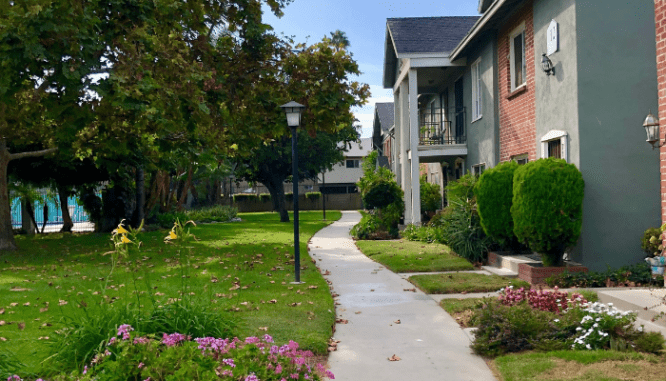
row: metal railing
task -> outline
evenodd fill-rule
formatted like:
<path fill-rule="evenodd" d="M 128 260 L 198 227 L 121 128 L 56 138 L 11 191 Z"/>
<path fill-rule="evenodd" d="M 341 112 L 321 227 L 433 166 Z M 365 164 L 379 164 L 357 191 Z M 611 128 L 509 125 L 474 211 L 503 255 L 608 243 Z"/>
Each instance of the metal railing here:
<path fill-rule="evenodd" d="M 421 112 L 419 125 L 420 133 L 419 145 L 439 145 L 466 144 L 466 138 L 465 129 L 466 111 L 464 107 L 462 108 L 452 108 L 447 110 L 443 109 L 427 110 Z"/>
<path fill-rule="evenodd" d="M 51 197 L 47 197 L 47 192 L 39 191 L 42 200 L 33 202 L 33 206 L 35 221 L 40 232 L 45 221 L 44 207 L 45 208 L 44 200 L 46 200 L 48 211 L 46 215 L 46 226 L 45 231 L 51 231 L 58 230 L 63 223 L 62 212 L 59 203 Z M 77 197 L 68 197 L 68 209 L 72 221 L 79 230 L 88 230 L 92 225 L 88 215 L 79 203 Z M 13 228 L 21 228 L 22 224 L 22 207 L 20 197 L 11 197 L 11 222 Z M 78 227 L 79 224 L 86 225 Z"/>

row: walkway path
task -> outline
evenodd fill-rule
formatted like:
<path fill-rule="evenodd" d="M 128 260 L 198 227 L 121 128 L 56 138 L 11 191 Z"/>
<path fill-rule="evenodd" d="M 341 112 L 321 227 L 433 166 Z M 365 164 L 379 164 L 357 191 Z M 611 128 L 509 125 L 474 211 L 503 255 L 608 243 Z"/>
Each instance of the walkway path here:
<path fill-rule="evenodd" d="M 363 255 L 356 247 L 348 232 L 360 219 L 359 212 L 343 212 L 342 219 L 322 230 L 313 237 L 309 245 L 311 255 L 323 271 L 330 271 L 326 278 L 331 281 L 334 292 L 338 294 L 337 316 L 349 322 L 345 324 L 336 324 L 335 340 L 340 340 L 337 351 L 330 353 L 329 364 L 337 380 L 348 381 L 375 380 L 389 381 L 422 380 L 443 380 L 452 381 L 467 380 L 482 381 L 495 379 L 483 359 L 472 354 L 469 339 L 455 321 L 430 297 L 419 291 L 404 291 L 415 287 L 409 282 Z M 388 361 L 395 354 L 401 361 Z"/>

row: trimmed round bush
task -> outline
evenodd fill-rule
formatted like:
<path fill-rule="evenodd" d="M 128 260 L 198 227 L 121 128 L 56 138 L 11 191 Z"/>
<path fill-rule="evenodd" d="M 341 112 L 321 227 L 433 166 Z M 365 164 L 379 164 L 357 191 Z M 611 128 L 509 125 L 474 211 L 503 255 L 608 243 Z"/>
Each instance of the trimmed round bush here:
<path fill-rule="evenodd" d="M 511 214 L 511 208 L 513 196 L 513 179 L 515 170 L 519 167 L 515 161 L 509 161 L 487 170 L 481 175 L 475 187 L 474 191 L 477 201 L 477 209 L 484 232 L 504 249 L 511 247 L 516 240 L 513 228 L 513 220 Z"/>
<path fill-rule="evenodd" d="M 382 209 L 392 204 L 401 202 L 403 196 L 402 191 L 395 181 L 393 180 L 382 178 L 376 178 L 370 183 L 368 187 L 362 195 L 362 199 L 364 204 L 367 209 Z"/>
<path fill-rule="evenodd" d="M 528 163 L 515 170 L 513 186 L 513 197 L 511 210 L 514 226 L 514 232 L 519 241 L 523 242 L 532 250 L 541 254 L 545 266 L 561 265 L 564 251 L 575 244 L 579 238 L 582 224 L 582 210 L 584 191 L 584 182 L 581 172 L 573 165 L 561 159 L 547 158 Z"/>
<path fill-rule="evenodd" d="M 421 209 L 422 212 L 435 212 L 442 207 L 441 206 L 442 199 L 439 185 L 427 182 L 423 176 L 420 181 L 420 187 Z"/>

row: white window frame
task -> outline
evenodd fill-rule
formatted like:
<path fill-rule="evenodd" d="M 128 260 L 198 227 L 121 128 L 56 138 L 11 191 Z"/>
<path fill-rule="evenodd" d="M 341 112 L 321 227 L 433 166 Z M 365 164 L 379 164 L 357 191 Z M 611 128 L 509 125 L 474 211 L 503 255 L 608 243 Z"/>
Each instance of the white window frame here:
<path fill-rule="evenodd" d="M 510 60 L 510 76 L 511 90 L 512 92 L 521 87 L 525 85 L 527 80 L 526 69 L 526 57 L 525 34 L 525 25 L 523 21 L 509 36 L 510 54 L 509 58 Z M 516 83 L 515 75 L 516 71 L 515 64 L 515 49 L 514 42 L 515 38 L 520 35 L 522 35 L 522 63 L 523 83 Z"/>
<path fill-rule="evenodd" d="M 480 176 L 485 170 L 486 169 L 486 165 L 485 163 L 481 163 L 472 166 L 472 174 L 476 176 Z"/>
<path fill-rule="evenodd" d="M 551 130 L 541 138 L 541 158 L 548 158 L 548 142 L 556 140 L 560 140 L 561 158 L 567 162 L 569 162 L 568 157 L 568 134 L 566 131 L 558 130 Z"/>
<path fill-rule="evenodd" d="M 482 78 L 480 70 L 480 66 L 481 58 L 478 58 L 471 66 L 472 90 L 472 122 L 482 118 Z"/>
<path fill-rule="evenodd" d="M 358 159 L 346 159 L 345 163 L 345 167 L 348 169 L 351 169 L 360 168 L 360 160 Z M 352 166 L 350 167 L 348 163 L 350 162 L 353 162 Z"/>

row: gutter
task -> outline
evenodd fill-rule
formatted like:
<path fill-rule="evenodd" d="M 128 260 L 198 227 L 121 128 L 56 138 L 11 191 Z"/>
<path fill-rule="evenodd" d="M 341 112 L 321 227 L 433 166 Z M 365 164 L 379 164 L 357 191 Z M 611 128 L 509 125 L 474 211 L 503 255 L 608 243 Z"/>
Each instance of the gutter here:
<path fill-rule="evenodd" d="M 467 44 L 475 38 L 479 32 L 487 23 L 497 12 L 507 0 L 496 0 L 483 15 L 474 25 L 472 28 L 456 47 L 449 56 L 449 61 L 454 61 L 460 54 Z"/>

